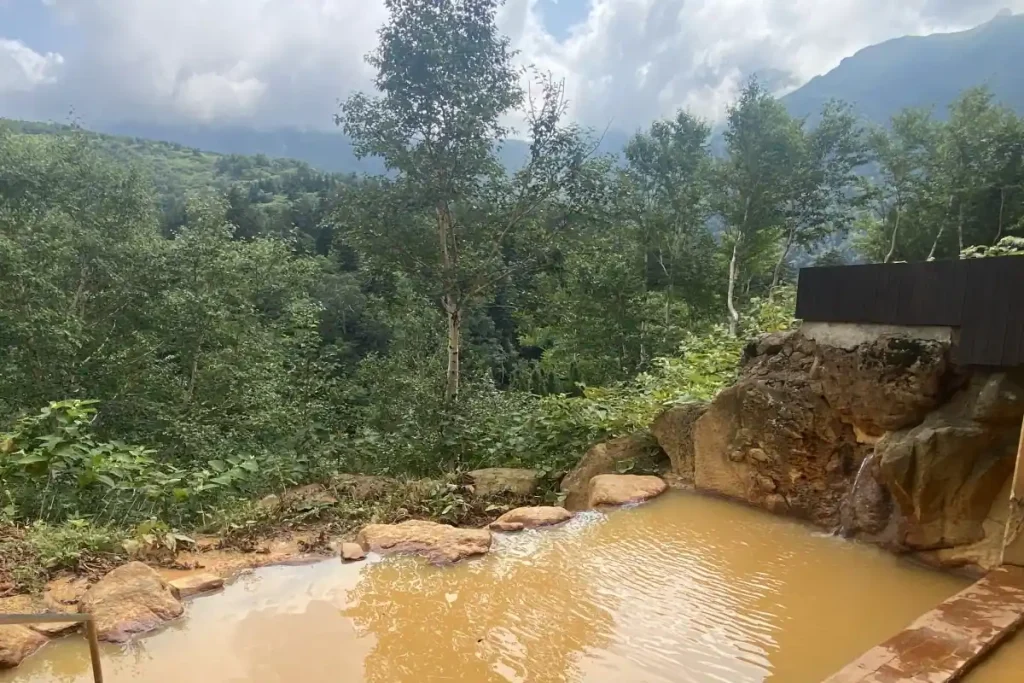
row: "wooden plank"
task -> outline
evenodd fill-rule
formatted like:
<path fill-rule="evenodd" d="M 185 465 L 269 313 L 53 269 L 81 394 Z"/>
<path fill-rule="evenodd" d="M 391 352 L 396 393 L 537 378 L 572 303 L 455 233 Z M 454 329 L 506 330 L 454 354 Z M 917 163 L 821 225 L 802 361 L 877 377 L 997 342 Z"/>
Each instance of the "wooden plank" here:
<path fill-rule="evenodd" d="M 917 619 L 905 630 L 869 651 L 828 679 L 823 683 L 941 683 L 957 680 L 1018 628 L 1024 621 L 1024 569 L 1004 567 L 996 570 Z"/>
<path fill-rule="evenodd" d="M 958 351 L 958 360 L 965 365 L 1000 366 L 1005 364 L 1005 338 L 1007 322 L 1011 304 L 1007 282 L 1017 264 L 1000 259 L 964 261 L 964 268 L 967 275 L 960 347 Z"/>
<path fill-rule="evenodd" d="M 1004 341 L 1004 364 L 1008 366 L 1024 365 L 1024 268 L 1012 268 L 1007 270 L 1007 281 L 1001 285 L 1006 289 L 1006 297 L 1009 303 L 1009 308 L 1006 318 L 1006 325 Z"/>
<path fill-rule="evenodd" d="M 798 286 L 797 317 L 807 321 L 885 324 L 911 326 L 945 326 L 962 328 L 957 357 L 962 364 L 1001 367 L 1024 365 L 1024 257 L 1001 257 L 989 259 L 953 260 L 903 264 L 875 264 L 801 269 Z"/>

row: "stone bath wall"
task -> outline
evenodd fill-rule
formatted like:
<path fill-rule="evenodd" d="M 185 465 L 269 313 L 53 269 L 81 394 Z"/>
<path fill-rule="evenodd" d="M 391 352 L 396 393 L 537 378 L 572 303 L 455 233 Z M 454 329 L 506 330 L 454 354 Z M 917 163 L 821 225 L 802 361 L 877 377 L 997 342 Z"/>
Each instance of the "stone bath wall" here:
<path fill-rule="evenodd" d="M 840 531 L 943 566 L 971 566 L 984 569 L 998 565 L 1024 403 L 1024 376 L 960 369 L 951 361 L 951 339 L 935 333 L 924 339 L 887 331 L 858 338 L 812 330 L 768 335 L 747 346 L 738 382 L 720 393 L 692 424 L 692 479 L 696 488 L 813 522 L 826 529 Z"/>

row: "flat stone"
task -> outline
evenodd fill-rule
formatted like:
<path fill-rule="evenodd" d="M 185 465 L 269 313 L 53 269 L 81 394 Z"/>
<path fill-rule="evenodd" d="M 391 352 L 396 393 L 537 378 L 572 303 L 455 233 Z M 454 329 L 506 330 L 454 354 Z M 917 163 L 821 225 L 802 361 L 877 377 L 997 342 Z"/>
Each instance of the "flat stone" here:
<path fill-rule="evenodd" d="M 17 667 L 24 659 L 39 649 L 47 642 L 47 638 L 26 626 L 18 625 L 2 625 L 0 629 L 0 669 Z"/>
<path fill-rule="evenodd" d="M 944 602 L 912 623 L 907 629 L 872 649 L 828 679 L 823 683 L 895 683 L 903 681 L 919 681 L 923 683 L 942 683 L 959 679 L 966 671 L 1024 622 L 1024 570 L 1017 568 L 1003 568 L 991 572 L 984 578 Z"/>
<path fill-rule="evenodd" d="M 664 480 L 659 477 L 646 475 L 617 475 L 608 474 L 597 476 L 591 479 L 589 491 L 589 504 L 591 508 L 602 506 L 616 506 L 636 502 L 641 502 L 657 496 L 667 490 L 667 485 Z"/>
<path fill-rule="evenodd" d="M 177 595 L 177 591 L 168 584 L 151 568 L 140 562 L 132 562 L 111 571 L 83 595 L 79 604 L 79 612 L 90 613 L 94 616 L 99 639 L 112 642 L 125 642 L 135 635 L 155 630 L 167 622 L 182 615 L 184 608 Z"/>
<path fill-rule="evenodd" d="M 47 605 L 55 611 L 65 611 L 64 607 L 75 606 L 91 585 L 87 578 L 72 576 L 62 576 L 49 581 L 44 591 L 43 598 Z"/>
<path fill-rule="evenodd" d="M 57 637 L 71 633 L 79 629 L 81 624 L 74 622 L 62 622 L 58 623 L 42 623 L 30 625 L 30 628 L 50 638 Z"/>
<path fill-rule="evenodd" d="M 17 595 L 5 598 L 0 598 L 0 614 L 34 614 L 68 612 L 75 611 L 75 607 L 58 603 L 46 596 Z M 73 622 L 63 622 L 61 623 L 42 623 L 24 624 L 29 628 L 48 637 L 64 635 L 77 629 L 80 624 Z"/>
<path fill-rule="evenodd" d="M 341 552 L 341 556 L 342 560 L 351 562 L 365 559 L 366 555 L 366 551 L 360 544 L 351 542 L 342 543 Z"/>
<path fill-rule="evenodd" d="M 365 526 L 358 534 L 357 542 L 363 549 L 384 554 L 415 554 L 422 555 L 435 564 L 449 564 L 472 556 L 484 554 L 489 551 L 492 539 L 491 532 L 486 529 L 466 529 L 422 520 L 410 520 L 397 524 L 373 524 Z"/>
<path fill-rule="evenodd" d="M 169 585 L 178 591 L 180 598 L 184 599 L 198 594 L 210 592 L 217 590 L 223 587 L 224 581 L 223 577 L 208 573 L 194 573 L 170 581 Z"/>
<path fill-rule="evenodd" d="M 566 474 L 560 484 L 560 490 L 565 494 L 564 507 L 570 510 L 578 510 L 587 508 L 590 481 L 596 476 L 624 471 L 623 466 L 634 472 L 643 473 L 664 471 L 667 457 L 650 431 L 641 430 L 631 434 L 593 445 L 584 455 L 573 470 Z"/>
<path fill-rule="evenodd" d="M 473 487 L 474 494 L 479 497 L 488 497 L 506 494 L 523 497 L 534 495 L 539 482 L 539 473 L 531 469 L 505 468 L 486 468 L 468 472 L 467 476 Z"/>
<path fill-rule="evenodd" d="M 535 506 L 531 507 L 522 507 L 511 510 L 502 515 L 489 525 L 493 531 L 515 531 L 559 524 L 563 523 L 572 518 L 573 514 L 564 508 L 553 506 Z"/>

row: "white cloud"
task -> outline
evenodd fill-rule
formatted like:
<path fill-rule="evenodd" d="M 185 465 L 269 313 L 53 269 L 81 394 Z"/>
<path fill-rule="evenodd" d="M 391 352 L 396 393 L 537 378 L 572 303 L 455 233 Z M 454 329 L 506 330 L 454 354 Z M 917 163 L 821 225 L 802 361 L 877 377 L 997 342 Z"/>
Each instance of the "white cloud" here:
<path fill-rule="evenodd" d="M 56 82 L 59 71 L 63 63 L 63 57 L 59 54 L 51 53 L 41 54 L 34 51 L 20 41 L 0 38 L 0 94 L 30 91 L 38 86 Z"/>
<path fill-rule="evenodd" d="M 245 68 L 240 65 L 227 74 L 212 72 L 191 75 L 179 82 L 174 99 L 175 109 L 186 116 L 200 120 L 207 123 L 225 119 L 244 117 L 257 109 L 263 101 L 268 89 L 266 83 L 253 76 L 244 76 Z"/>
<path fill-rule="evenodd" d="M 69 54 L 62 82 L 48 92 L 57 113 L 72 103 L 83 122 L 129 120 L 157 121 L 190 120 L 329 127 L 338 100 L 354 87 L 367 87 L 371 75 L 362 58 L 376 43 L 375 30 L 387 15 L 380 0 L 47 0 L 51 10 L 82 39 L 74 55 Z"/>
<path fill-rule="evenodd" d="M 683 107 L 711 119 L 719 118 L 752 72 L 767 73 L 776 90 L 783 93 L 838 65 L 841 59 L 869 45 L 904 35 L 965 29 L 991 19 L 1002 6 L 1024 12 L 1024 0 L 788 0 L 590 0 L 589 17 L 562 43 L 555 42 L 527 20 L 517 43 L 526 59 L 553 66 L 552 70 L 566 78 L 577 118 L 596 127 L 612 126 L 630 129 Z"/>
<path fill-rule="evenodd" d="M 44 0 L 80 40 L 62 54 L 39 54 L 10 35 L 0 42 L 0 93 L 15 93 L 0 100 L 0 114 L 60 117 L 70 104 L 83 121 L 213 121 L 278 126 L 330 127 L 337 100 L 353 90 L 369 88 L 372 75 L 361 58 L 376 42 L 375 30 L 386 17 L 383 0 Z M 1024 0 L 616 0 L 576 0 L 590 7 L 585 19 L 557 40 L 545 29 L 538 0 L 507 0 L 498 23 L 521 52 L 521 59 L 565 79 L 573 116 L 585 124 L 631 129 L 683 106 L 709 118 L 717 118 L 752 72 L 767 74 L 774 88 L 792 88 L 837 65 L 842 58 L 870 44 L 906 34 L 962 29 L 990 19 L 1002 6 L 1024 12 Z"/>

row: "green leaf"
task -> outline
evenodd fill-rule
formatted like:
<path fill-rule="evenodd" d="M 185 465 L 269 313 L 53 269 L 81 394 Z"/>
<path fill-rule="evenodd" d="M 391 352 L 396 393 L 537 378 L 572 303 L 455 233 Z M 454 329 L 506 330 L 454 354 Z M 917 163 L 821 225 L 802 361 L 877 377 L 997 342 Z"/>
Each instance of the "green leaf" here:
<path fill-rule="evenodd" d="M 96 479 L 110 488 L 115 488 L 117 485 L 115 481 L 109 476 L 105 474 L 96 474 L 95 477 Z"/>

